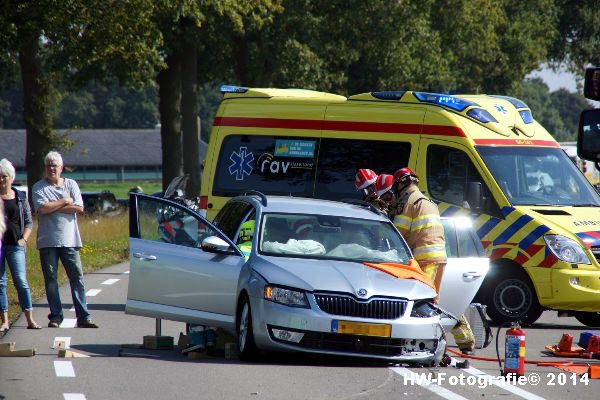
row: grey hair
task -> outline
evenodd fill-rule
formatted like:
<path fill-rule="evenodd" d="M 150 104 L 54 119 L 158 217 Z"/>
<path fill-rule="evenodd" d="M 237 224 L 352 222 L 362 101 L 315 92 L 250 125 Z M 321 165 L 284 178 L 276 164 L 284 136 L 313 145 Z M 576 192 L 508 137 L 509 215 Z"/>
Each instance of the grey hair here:
<path fill-rule="evenodd" d="M 59 165 L 63 166 L 63 160 L 61 154 L 55 151 L 51 151 L 45 156 L 44 161 L 45 165 L 47 165 L 49 161 L 54 161 Z"/>
<path fill-rule="evenodd" d="M 1 160 L 0 161 L 0 174 L 4 174 L 8 175 L 11 179 L 14 179 L 16 174 L 15 169 L 13 165 L 10 161 L 5 158 Z"/>

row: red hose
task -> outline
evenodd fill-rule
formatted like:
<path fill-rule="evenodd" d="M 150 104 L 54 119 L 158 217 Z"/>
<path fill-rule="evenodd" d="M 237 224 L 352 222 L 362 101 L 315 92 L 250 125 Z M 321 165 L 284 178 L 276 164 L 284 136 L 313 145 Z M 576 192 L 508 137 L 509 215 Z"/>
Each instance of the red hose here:
<path fill-rule="evenodd" d="M 526 360 L 525 363 L 528 364 L 533 364 L 539 366 L 549 366 L 553 367 L 562 366 L 588 366 L 588 364 L 576 364 L 571 361 L 555 361 L 551 362 L 545 361 L 536 361 Z M 468 355 L 448 348 L 447 351 L 457 356 L 470 359 L 485 361 L 492 361 L 497 362 L 498 360 L 497 358 L 476 356 L 474 355 Z M 502 358 L 501 361 L 505 361 Z"/>

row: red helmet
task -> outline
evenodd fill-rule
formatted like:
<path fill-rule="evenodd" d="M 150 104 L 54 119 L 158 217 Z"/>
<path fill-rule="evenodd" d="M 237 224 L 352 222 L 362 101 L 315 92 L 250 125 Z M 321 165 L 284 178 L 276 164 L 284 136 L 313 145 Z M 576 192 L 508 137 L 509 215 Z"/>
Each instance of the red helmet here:
<path fill-rule="evenodd" d="M 380 197 L 390 190 L 392 190 L 394 181 L 392 175 L 384 174 L 382 174 L 378 176 L 378 177 L 375 184 L 376 186 L 376 192 L 378 197 Z"/>
<path fill-rule="evenodd" d="M 395 183 L 398 182 L 408 182 L 408 178 L 412 182 L 418 182 L 419 179 L 415 172 L 410 169 L 411 168 L 406 167 L 398 170 L 393 174 L 393 180 Z"/>
<path fill-rule="evenodd" d="M 377 174 L 373 171 L 369 169 L 359 169 L 355 176 L 355 184 L 356 190 L 364 189 L 375 182 L 377 179 Z"/>

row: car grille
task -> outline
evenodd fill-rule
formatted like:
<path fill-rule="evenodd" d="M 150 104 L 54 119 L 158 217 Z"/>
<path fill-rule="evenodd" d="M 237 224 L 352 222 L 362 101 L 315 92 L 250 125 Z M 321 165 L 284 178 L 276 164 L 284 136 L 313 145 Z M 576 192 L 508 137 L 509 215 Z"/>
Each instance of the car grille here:
<path fill-rule="evenodd" d="M 396 299 L 372 299 L 368 301 L 361 302 L 351 297 L 347 296 L 320 294 L 314 294 L 315 299 L 320 309 L 329 314 L 341 316 L 366 318 L 377 319 L 395 319 L 399 318 L 403 315 L 406 308 L 407 301 Z"/>

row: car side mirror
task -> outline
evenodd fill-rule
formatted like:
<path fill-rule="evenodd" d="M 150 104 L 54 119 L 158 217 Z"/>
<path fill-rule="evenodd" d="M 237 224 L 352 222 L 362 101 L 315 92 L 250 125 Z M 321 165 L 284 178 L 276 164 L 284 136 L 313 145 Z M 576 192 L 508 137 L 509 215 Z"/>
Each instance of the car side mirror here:
<path fill-rule="evenodd" d="M 596 162 L 600 161 L 600 109 L 592 109 L 590 110 L 586 110 L 581 113 L 578 131 L 577 153 L 580 158 L 586 160 L 590 160 Z"/>
<path fill-rule="evenodd" d="M 468 182 L 467 184 L 465 198 L 465 207 L 470 209 L 470 210 L 475 212 L 480 210 L 483 202 L 482 190 L 482 186 L 481 182 Z"/>
<path fill-rule="evenodd" d="M 202 241 L 201 245 L 201 249 L 208 252 L 215 253 L 235 254 L 235 252 L 227 242 L 220 238 L 216 236 L 209 236 Z"/>

